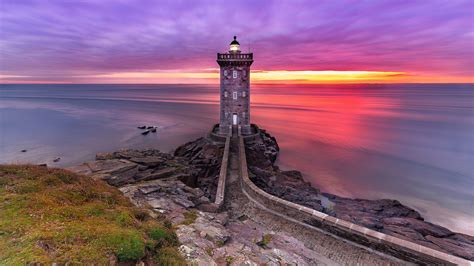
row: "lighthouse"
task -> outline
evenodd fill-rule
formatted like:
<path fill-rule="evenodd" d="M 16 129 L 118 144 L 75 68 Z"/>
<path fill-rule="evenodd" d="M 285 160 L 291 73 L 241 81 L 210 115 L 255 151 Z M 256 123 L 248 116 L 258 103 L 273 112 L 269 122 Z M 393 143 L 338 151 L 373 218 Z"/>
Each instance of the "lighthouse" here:
<path fill-rule="evenodd" d="M 217 62 L 220 67 L 220 115 L 219 134 L 227 134 L 231 128 L 237 129 L 243 134 L 251 134 L 250 119 L 250 67 L 253 62 L 253 53 L 242 53 L 240 49 L 240 45 L 235 35 L 233 40 L 230 44 L 229 51 L 225 53 L 217 53 Z"/>

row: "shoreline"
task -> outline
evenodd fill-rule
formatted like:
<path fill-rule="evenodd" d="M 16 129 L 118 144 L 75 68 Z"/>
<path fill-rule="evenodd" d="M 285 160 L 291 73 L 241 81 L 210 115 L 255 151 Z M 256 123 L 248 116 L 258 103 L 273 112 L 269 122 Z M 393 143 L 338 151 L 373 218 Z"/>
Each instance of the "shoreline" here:
<path fill-rule="evenodd" d="M 281 198 L 325 213 L 332 216 L 355 223 L 374 230 L 385 233 L 470 260 L 474 260 L 474 237 L 466 234 L 456 233 L 444 227 L 424 221 L 423 217 L 415 210 L 403 205 L 396 200 L 386 199 L 375 200 L 351 199 L 320 191 L 304 180 L 300 172 L 295 170 L 282 171 L 275 163 L 279 153 L 279 149 L 276 139 L 262 129 L 261 135 L 264 145 L 247 145 L 247 155 L 249 163 L 249 174 L 252 181 L 260 188 L 266 192 Z M 101 172 L 97 177 L 114 186 L 120 187 L 145 181 L 158 180 L 171 177 L 179 180 L 190 187 L 199 188 L 207 200 L 194 206 L 203 211 L 215 211 L 209 202 L 214 202 L 215 195 L 220 167 L 220 161 L 223 151 L 223 144 L 213 141 L 206 137 L 202 137 L 192 141 L 188 142 L 178 147 L 173 154 L 163 153 L 156 150 L 126 150 L 110 153 L 97 154 L 96 159 L 89 168 L 93 170 L 88 173 L 94 175 L 94 170 Z M 79 168 L 71 167 L 69 169 L 77 172 Z M 113 169 L 104 172 L 104 167 Z M 113 162 L 111 166 L 107 166 L 107 162 Z M 125 164 L 117 163 L 123 160 Z M 156 172 L 157 165 L 160 170 Z"/>

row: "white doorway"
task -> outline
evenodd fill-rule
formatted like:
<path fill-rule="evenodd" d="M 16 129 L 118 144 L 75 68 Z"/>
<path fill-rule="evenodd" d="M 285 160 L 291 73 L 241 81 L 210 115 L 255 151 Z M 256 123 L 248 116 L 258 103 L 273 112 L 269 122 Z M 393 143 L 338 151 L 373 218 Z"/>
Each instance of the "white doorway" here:
<path fill-rule="evenodd" d="M 232 123 L 234 126 L 238 125 L 238 118 L 237 114 L 234 113 L 232 117 Z"/>

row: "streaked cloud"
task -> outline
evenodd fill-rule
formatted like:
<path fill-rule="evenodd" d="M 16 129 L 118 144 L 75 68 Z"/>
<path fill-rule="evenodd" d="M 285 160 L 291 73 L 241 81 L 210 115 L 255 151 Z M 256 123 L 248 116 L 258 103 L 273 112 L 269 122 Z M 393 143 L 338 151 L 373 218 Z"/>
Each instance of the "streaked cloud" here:
<path fill-rule="evenodd" d="M 252 50 L 255 54 L 254 69 L 269 71 L 330 71 L 404 72 L 407 80 L 426 80 L 432 77 L 437 82 L 464 82 L 471 80 L 474 75 L 474 52 L 473 1 L 333 1 L 322 2 L 308 1 L 240 1 L 230 4 L 217 1 L 111 1 L 65 1 L 3 0 L 0 6 L 0 66 L 1 82 L 13 82 L 21 78 L 8 76 L 25 76 L 22 81 L 63 82 L 86 82 L 85 76 L 97 76 L 118 83 L 128 73 L 168 73 L 172 76 L 149 77 L 149 81 L 156 79 L 189 79 L 187 81 L 208 82 L 207 69 L 216 69 L 215 56 L 216 52 L 225 50 L 233 35 L 238 36 L 244 50 Z M 198 75 L 178 77 L 174 71 Z"/>

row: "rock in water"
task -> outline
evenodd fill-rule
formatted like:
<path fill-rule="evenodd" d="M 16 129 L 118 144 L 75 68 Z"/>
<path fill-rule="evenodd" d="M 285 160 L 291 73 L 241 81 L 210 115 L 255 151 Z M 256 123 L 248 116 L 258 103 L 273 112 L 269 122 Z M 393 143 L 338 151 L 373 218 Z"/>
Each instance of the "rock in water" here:
<path fill-rule="evenodd" d="M 58 157 L 54 159 L 53 162 L 57 162 L 61 160 L 60 159 L 62 158 Z"/>
<path fill-rule="evenodd" d="M 24 149 L 20 151 L 23 152 L 23 153 L 28 151 L 25 149 Z"/>
<path fill-rule="evenodd" d="M 147 135 L 150 131 L 151 130 L 147 130 L 141 133 L 143 135 Z"/>
<path fill-rule="evenodd" d="M 156 133 L 157 129 L 155 128 L 157 127 L 153 128 L 152 127 L 151 132 Z"/>
<path fill-rule="evenodd" d="M 141 129 L 146 129 L 146 126 L 139 126 L 136 128 Z"/>

